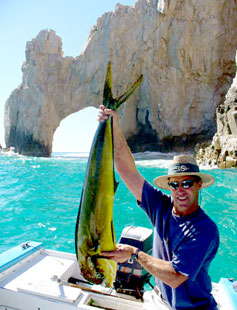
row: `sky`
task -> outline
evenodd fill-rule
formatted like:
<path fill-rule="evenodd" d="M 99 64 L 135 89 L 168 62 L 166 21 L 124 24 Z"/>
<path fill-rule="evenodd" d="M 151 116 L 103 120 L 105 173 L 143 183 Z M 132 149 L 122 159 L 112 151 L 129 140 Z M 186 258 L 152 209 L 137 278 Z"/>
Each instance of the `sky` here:
<path fill-rule="evenodd" d="M 79 56 L 86 42 L 88 34 L 93 25 L 97 24 L 97 19 L 106 12 L 113 11 L 118 3 L 125 5 L 133 5 L 137 0 L 91 0 L 89 1 L 81 0 L 0 0 L 0 107 L 0 144 L 5 147 L 4 132 L 4 106 L 12 91 L 20 85 L 22 81 L 22 74 L 21 67 L 25 60 L 25 53 L 26 43 L 36 37 L 41 30 L 46 29 L 53 29 L 62 40 L 64 56 L 70 56 L 74 57 Z M 69 116 L 61 122 L 54 135 L 53 148 L 53 152 L 88 152 L 90 147 L 93 136 L 98 124 L 97 121 L 97 109 L 93 108 L 89 108 Z M 85 131 L 85 126 L 89 129 Z"/>

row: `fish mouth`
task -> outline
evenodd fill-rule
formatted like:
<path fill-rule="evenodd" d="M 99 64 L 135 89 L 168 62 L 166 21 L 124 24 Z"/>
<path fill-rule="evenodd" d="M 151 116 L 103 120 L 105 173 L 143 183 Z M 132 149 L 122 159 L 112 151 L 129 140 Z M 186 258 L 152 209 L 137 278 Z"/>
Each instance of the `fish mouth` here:
<path fill-rule="evenodd" d="M 112 287 L 114 281 L 116 276 L 116 262 L 108 258 L 102 256 L 96 255 L 92 256 L 88 256 L 86 262 L 84 261 L 81 266 L 81 273 L 84 279 L 91 283 L 96 284 L 96 285 L 103 284 L 108 287 Z"/>
<path fill-rule="evenodd" d="M 97 257 L 96 255 L 92 257 L 87 257 L 87 260 L 82 263 L 81 268 L 81 273 L 85 279 L 91 283 L 96 284 L 102 284 L 104 280 L 104 276 L 100 270 L 97 266 Z"/>

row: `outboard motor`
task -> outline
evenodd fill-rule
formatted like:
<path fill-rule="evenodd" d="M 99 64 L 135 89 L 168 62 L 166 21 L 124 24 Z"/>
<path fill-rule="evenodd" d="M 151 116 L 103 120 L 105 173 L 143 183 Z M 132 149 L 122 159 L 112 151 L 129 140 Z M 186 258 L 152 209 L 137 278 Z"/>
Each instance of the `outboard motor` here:
<path fill-rule="evenodd" d="M 130 259 L 123 263 L 117 263 L 117 274 L 114 286 L 118 293 L 128 294 L 142 299 L 143 294 L 144 290 L 144 285 L 147 283 L 151 285 L 150 280 L 151 275 L 136 261 Z M 152 251 L 153 236 L 153 232 L 150 228 L 138 227 L 130 226 L 123 229 L 122 234 L 120 238 L 118 243 L 131 245 L 137 247 L 142 251 L 150 255 Z"/>

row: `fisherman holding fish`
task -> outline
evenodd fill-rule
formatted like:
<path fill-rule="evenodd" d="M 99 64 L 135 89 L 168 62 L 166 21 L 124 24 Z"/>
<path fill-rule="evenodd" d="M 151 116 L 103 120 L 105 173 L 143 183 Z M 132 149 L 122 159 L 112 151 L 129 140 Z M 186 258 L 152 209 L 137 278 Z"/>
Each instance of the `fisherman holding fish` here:
<path fill-rule="evenodd" d="M 102 255 L 120 263 L 127 261 L 131 257 L 139 262 L 149 273 L 155 277 L 156 288 L 148 294 L 150 299 L 146 300 L 146 293 L 144 294 L 145 304 L 145 309 L 162 309 L 162 305 L 167 308 L 180 310 L 189 309 L 206 309 L 210 310 L 217 309 L 216 303 L 211 293 L 212 286 L 208 271 L 211 262 L 215 256 L 219 245 L 219 233 L 216 225 L 205 213 L 198 204 L 199 192 L 202 188 L 208 187 L 214 183 L 214 179 L 210 174 L 201 173 L 194 158 L 186 155 L 175 156 L 168 170 L 168 175 L 158 177 L 153 181 L 159 188 L 171 190 L 171 197 L 165 194 L 147 182 L 137 170 L 132 154 L 128 146 L 119 123 L 118 113 L 110 109 L 106 109 L 104 105 L 100 105 L 98 119 L 101 123 L 111 115 L 113 119 L 114 157 L 116 168 L 122 179 L 135 197 L 140 207 L 145 211 L 153 226 L 154 232 L 153 257 L 130 245 L 118 244 L 115 251 L 102 252 Z"/>

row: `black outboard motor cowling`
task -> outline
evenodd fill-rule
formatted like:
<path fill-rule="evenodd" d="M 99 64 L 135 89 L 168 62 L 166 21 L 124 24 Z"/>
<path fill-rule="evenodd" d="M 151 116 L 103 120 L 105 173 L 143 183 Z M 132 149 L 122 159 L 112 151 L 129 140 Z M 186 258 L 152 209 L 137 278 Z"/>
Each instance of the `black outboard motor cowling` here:
<path fill-rule="evenodd" d="M 136 261 L 130 259 L 123 263 L 117 263 L 117 274 L 114 286 L 117 292 L 131 295 L 142 299 L 145 284 L 148 283 L 152 286 L 150 283 L 150 279 L 151 275 Z M 153 235 L 153 230 L 143 227 L 138 227 L 130 226 L 123 229 L 122 234 L 120 238 L 118 243 L 131 245 L 136 247 L 147 254 L 151 255 L 152 251 Z"/>

